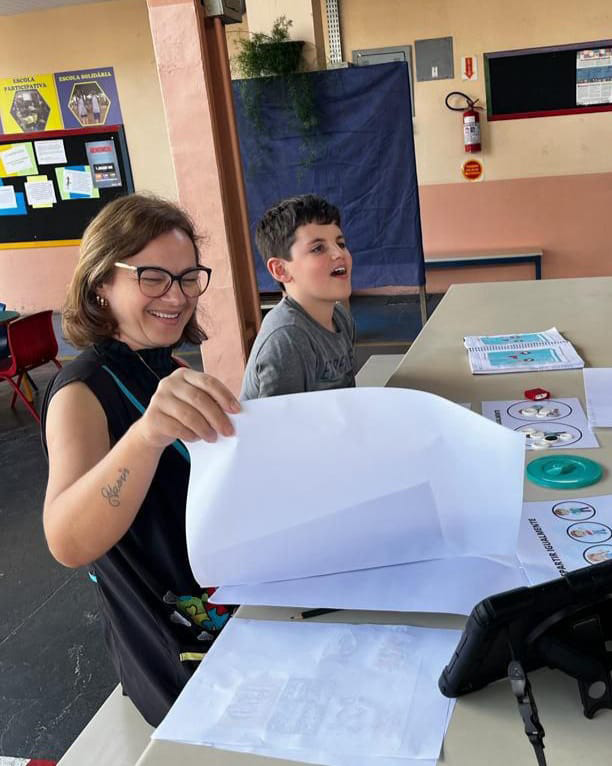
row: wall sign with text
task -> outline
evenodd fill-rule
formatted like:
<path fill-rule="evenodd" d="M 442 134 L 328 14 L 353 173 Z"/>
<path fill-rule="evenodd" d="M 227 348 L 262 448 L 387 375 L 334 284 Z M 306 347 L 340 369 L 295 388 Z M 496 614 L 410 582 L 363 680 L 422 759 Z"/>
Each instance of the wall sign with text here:
<path fill-rule="evenodd" d="M 0 79 L 0 134 L 28 133 L 123 124 L 113 67 L 101 67 L 96 69 L 67 71 L 53 74 L 38 74 Z"/>

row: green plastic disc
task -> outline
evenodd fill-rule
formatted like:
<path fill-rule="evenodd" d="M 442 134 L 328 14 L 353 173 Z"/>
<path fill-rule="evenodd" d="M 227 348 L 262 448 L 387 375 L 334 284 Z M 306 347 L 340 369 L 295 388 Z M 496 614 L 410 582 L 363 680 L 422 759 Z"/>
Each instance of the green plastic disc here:
<path fill-rule="evenodd" d="M 602 466 L 594 461 L 580 456 L 570 455 L 547 455 L 534 460 L 527 465 L 526 472 L 528 479 L 538 485 L 550 488 L 571 489 L 584 487 L 596 483 L 602 477 L 603 471 Z"/>

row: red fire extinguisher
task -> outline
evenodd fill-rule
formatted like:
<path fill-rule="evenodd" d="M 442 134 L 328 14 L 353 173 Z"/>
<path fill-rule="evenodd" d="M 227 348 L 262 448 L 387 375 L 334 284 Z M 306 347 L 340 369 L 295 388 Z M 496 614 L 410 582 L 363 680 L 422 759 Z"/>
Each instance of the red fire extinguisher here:
<path fill-rule="evenodd" d="M 465 94 L 460 92 L 450 92 L 446 98 L 445 103 L 448 108 L 454 111 L 463 111 L 463 126 L 464 148 L 465 152 L 477 152 L 481 151 L 481 142 L 480 119 L 477 109 L 478 110 L 483 108 L 475 106 L 478 100 L 473 100 Z M 449 99 L 455 96 L 463 98 L 466 102 L 464 106 L 450 106 Z"/>

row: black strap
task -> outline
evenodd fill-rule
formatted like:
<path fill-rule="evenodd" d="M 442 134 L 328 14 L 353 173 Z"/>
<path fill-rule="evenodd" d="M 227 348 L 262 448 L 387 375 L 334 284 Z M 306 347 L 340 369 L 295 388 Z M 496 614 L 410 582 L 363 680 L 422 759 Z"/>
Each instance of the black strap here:
<path fill-rule="evenodd" d="M 531 690 L 530 683 L 520 662 L 514 659 L 508 665 L 508 675 L 513 693 L 516 697 L 520 713 L 523 720 L 525 731 L 534 749 L 539 766 L 546 766 L 543 737 L 545 733 L 538 716 L 537 708 Z"/>

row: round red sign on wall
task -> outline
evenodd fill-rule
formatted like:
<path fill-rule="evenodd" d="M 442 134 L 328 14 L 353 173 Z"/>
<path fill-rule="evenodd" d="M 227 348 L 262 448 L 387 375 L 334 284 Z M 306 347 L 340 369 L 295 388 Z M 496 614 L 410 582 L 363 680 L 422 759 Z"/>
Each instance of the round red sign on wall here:
<path fill-rule="evenodd" d="M 462 165 L 462 174 L 465 179 L 472 181 L 478 180 L 482 177 L 483 171 L 483 165 L 479 160 L 473 159 L 468 159 Z"/>

